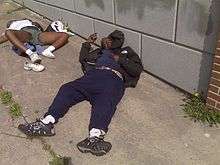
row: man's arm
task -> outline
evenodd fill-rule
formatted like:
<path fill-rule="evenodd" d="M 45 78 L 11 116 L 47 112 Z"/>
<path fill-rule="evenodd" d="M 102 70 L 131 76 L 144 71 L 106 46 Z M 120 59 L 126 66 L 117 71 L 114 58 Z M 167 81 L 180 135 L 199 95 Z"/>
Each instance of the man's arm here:
<path fill-rule="evenodd" d="M 92 44 L 96 41 L 97 37 L 97 34 L 95 33 L 91 35 L 90 35 L 85 43 L 83 43 L 81 49 L 80 54 L 79 61 L 82 65 L 85 61 L 85 60 L 88 56 L 90 52 L 91 48 L 91 44 Z"/>
<path fill-rule="evenodd" d="M 86 42 L 81 44 L 83 45 L 82 46 L 80 52 L 80 53 L 79 61 L 82 65 L 83 63 L 89 54 L 89 53 L 91 49 L 91 47 L 90 43 Z"/>

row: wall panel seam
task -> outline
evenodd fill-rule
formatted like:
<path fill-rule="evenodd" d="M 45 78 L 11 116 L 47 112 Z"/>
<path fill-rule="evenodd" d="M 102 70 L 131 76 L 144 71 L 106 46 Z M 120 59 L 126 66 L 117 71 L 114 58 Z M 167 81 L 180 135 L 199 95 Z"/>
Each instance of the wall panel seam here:
<path fill-rule="evenodd" d="M 173 34 L 173 42 L 176 42 L 177 34 L 177 29 L 178 31 L 177 27 L 178 29 L 177 25 L 178 27 L 178 22 L 179 10 L 179 0 L 176 0 L 175 11 L 174 21 Z"/>

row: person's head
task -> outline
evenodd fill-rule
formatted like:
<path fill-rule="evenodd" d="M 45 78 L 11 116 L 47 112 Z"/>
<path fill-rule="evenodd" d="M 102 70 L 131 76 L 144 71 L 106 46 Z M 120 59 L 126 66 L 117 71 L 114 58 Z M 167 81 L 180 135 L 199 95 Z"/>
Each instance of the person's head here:
<path fill-rule="evenodd" d="M 107 49 L 105 48 L 109 49 L 113 49 L 111 50 L 115 49 L 113 50 L 119 49 L 121 48 L 124 42 L 125 37 L 124 36 L 123 32 L 119 31 L 120 30 L 115 30 L 106 37 L 101 39 L 101 47 Z"/>

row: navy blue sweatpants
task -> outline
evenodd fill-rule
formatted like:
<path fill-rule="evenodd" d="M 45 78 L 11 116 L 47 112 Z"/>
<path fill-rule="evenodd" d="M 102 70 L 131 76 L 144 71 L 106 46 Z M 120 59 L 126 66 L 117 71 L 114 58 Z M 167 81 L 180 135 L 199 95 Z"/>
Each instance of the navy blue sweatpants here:
<path fill-rule="evenodd" d="M 124 94 L 124 90 L 125 90 L 123 81 L 113 72 L 108 70 L 104 70 L 94 69 L 85 74 L 84 76 L 74 81 L 62 85 L 52 103 L 48 111 L 45 115 L 51 115 L 55 118 L 56 122 L 67 113 L 70 107 L 80 102 L 85 100 L 89 101 L 92 106 L 91 111 L 91 115 L 90 119 L 89 130 L 93 128 L 101 129 L 106 132 L 108 131 L 108 127 L 115 112 L 117 105 L 120 101 Z"/>

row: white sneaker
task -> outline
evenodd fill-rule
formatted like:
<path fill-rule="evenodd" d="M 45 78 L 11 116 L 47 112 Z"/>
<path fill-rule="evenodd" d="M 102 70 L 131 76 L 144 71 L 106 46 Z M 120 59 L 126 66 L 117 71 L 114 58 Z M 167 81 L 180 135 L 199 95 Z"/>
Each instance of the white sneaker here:
<path fill-rule="evenodd" d="M 44 66 L 40 64 L 34 63 L 25 62 L 24 65 L 24 69 L 29 71 L 32 70 L 36 72 L 40 72 L 44 70 L 46 68 Z"/>
<path fill-rule="evenodd" d="M 40 63 L 41 62 L 41 58 L 39 56 L 36 52 L 34 52 L 29 56 L 32 62 L 35 63 Z"/>
<path fill-rule="evenodd" d="M 53 59 L 55 58 L 55 55 L 50 51 L 46 51 L 48 50 L 42 52 L 42 54 L 43 56 Z"/>

